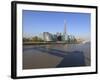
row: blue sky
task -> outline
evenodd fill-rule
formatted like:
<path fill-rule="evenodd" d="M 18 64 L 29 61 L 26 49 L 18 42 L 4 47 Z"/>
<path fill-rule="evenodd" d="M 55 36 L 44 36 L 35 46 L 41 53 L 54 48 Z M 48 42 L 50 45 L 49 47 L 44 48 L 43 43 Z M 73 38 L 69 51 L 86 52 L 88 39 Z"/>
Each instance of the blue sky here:
<path fill-rule="evenodd" d="M 89 39 L 90 35 L 90 27 L 91 29 L 90 21 L 91 15 L 88 13 L 75 13 L 71 12 L 73 13 L 69 12 L 54 12 L 40 11 L 24 10 L 23 11 L 22 15 L 23 23 L 22 21 L 23 29 L 23 36 L 27 36 L 27 34 L 30 35 L 35 35 L 39 33 L 46 32 L 55 33 L 59 32 L 63 33 L 64 31 L 64 20 L 66 21 L 67 29 L 67 33 L 70 34 L 77 36 L 86 37 L 88 37 Z"/>

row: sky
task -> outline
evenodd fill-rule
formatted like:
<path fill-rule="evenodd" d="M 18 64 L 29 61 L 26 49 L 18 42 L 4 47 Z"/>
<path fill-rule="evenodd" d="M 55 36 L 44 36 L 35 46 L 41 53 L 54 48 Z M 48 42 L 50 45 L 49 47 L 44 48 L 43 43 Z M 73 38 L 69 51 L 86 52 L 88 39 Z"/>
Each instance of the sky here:
<path fill-rule="evenodd" d="M 22 22 L 23 32 L 23 36 L 25 36 L 34 35 L 34 36 L 40 33 L 47 32 L 49 32 L 53 34 L 59 32 L 63 33 L 64 31 L 64 21 L 66 21 L 66 28 L 67 26 L 66 30 L 67 34 L 73 35 L 76 36 L 90 38 L 90 33 L 91 35 L 90 30 L 91 26 L 90 23 L 91 17 L 90 13 L 83 13 L 67 12 L 59 12 L 43 11 L 39 11 L 27 10 L 23 10 L 22 15 Z"/>

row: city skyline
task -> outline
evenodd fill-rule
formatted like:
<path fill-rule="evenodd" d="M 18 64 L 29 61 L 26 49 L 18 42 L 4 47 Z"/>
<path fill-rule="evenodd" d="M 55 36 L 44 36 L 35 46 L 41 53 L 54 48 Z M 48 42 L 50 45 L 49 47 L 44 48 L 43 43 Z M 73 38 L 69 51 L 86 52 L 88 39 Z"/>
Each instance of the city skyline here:
<path fill-rule="evenodd" d="M 23 10 L 23 15 L 22 20 L 23 18 L 22 22 L 23 20 L 23 36 L 24 36 L 28 37 L 26 36 L 32 35 L 34 36 L 40 33 L 47 32 L 53 33 L 54 34 L 58 32 L 63 33 L 64 33 L 64 26 L 66 25 L 67 27 L 67 34 L 69 34 L 80 37 L 85 37 L 89 39 L 90 37 L 90 19 L 91 15 L 88 13 L 79 13 L 63 12 L 50 12 L 44 11 L 46 12 L 42 11 L 35 11 L 27 10 Z M 66 21 L 66 24 L 65 23 Z"/>

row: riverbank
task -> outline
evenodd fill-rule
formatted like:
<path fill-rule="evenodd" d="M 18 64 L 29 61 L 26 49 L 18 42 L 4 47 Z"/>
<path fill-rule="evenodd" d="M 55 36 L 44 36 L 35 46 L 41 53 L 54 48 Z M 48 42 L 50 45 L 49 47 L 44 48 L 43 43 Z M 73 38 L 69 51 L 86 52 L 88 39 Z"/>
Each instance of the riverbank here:
<path fill-rule="evenodd" d="M 55 42 L 23 42 L 23 45 L 45 45 L 48 44 L 46 45 L 51 44 L 79 44 L 77 43 L 70 43 L 62 41 L 57 41 Z"/>

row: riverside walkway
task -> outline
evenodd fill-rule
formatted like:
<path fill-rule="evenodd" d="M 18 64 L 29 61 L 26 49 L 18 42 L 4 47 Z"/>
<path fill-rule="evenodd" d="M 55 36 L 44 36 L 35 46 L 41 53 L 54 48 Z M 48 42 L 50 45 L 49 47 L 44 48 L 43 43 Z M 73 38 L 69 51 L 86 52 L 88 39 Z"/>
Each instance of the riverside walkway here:
<path fill-rule="evenodd" d="M 40 45 L 53 44 L 68 44 L 65 42 L 60 41 L 56 42 L 25 42 L 22 44 L 27 45 Z"/>

